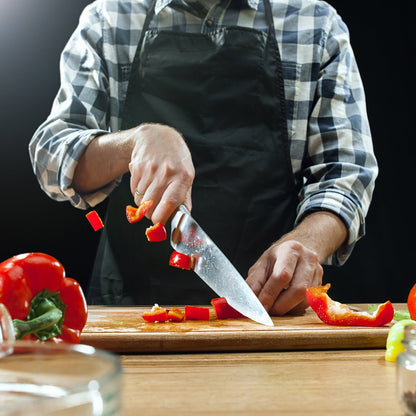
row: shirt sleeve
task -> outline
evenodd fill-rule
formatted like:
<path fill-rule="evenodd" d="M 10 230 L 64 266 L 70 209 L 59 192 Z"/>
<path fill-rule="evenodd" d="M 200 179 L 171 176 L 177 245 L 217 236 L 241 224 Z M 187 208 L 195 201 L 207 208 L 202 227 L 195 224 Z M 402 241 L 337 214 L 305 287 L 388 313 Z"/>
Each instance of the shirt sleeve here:
<path fill-rule="evenodd" d="M 366 107 L 364 89 L 355 58 L 351 47 L 347 28 L 335 11 L 329 20 L 331 26 L 323 49 L 322 60 L 308 128 L 307 152 L 303 162 L 302 171 L 304 185 L 301 194 L 301 202 L 298 209 L 297 222 L 310 212 L 321 210 L 332 211 L 341 217 L 348 229 L 348 237 L 346 243 L 325 263 L 337 265 L 343 264 L 350 255 L 357 240 L 365 234 L 365 219 L 371 200 L 378 171 L 377 161 L 374 154 Z"/>
<path fill-rule="evenodd" d="M 108 132 L 108 112 L 109 102 L 107 69 L 105 62 L 102 58 L 103 38 L 101 25 L 98 13 L 94 3 L 85 9 L 80 18 L 79 25 L 63 50 L 60 62 L 61 86 L 54 101 L 50 115 L 34 134 L 29 145 L 29 152 L 34 171 L 42 189 L 52 198 L 58 201 L 69 200 L 75 207 L 83 209 L 93 206 L 104 200 L 119 182 L 119 178 L 98 191 L 85 195 L 78 194 L 72 187 L 73 176 L 79 159 L 91 141 L 101 134 Z"/>

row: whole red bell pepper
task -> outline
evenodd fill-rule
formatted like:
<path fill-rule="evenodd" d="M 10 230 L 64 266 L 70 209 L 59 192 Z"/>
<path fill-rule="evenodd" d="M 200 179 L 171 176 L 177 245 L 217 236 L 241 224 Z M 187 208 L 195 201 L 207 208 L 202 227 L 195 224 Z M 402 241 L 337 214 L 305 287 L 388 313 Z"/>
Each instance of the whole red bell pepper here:
<path fill-rule="evenodd" d="M 393 320 L 394 313 L 394 309 L 390 301 L 388 301 L 378 306 L 377 310 L 373 313 L 365 311 L 355 311 L 346 305 L 333 300 L 327 295 L 330 286 L 329 282 L 327 285 L 314 287 L 306 289 L 306 296 L 309 304 L 321 320 L 325 323 L 330 325 L 347 326 L 361 326 L 376 327 L 385 325 Z"/>
<path fill-rule="evenodd" d="M 416 320 L 416 283 L 411 289 L 408 295 L 407 302 L 408 309 L 410 316 L 412 320 Z"/>
<path fill-rule="evenodd" d="M 4 304 L 12 317 L 16 340 L 29 336 L 43 341 L 50 340 L 56 342 L 64 342 L 79 343 L 82 329 L 84 328 L 87 318 L 87 304 L 81 286 L 73 279 L 65 277 L 65 270 L 61 263 L 52 256 L 42 253 L 27 253 L 12 257 L 0 264 L 0 302 Z"/>
<path fill-rule="evenodd" d="M 219 298 L 215 298 L 211 300 L 211 303 L 214 308 L 216 315 L 218 319 L 226 319 L 241 318 L 245 318 L 245 316 L 239 312 L 230 305 L 228 303 L 225 297 L 221 297 Z"/>

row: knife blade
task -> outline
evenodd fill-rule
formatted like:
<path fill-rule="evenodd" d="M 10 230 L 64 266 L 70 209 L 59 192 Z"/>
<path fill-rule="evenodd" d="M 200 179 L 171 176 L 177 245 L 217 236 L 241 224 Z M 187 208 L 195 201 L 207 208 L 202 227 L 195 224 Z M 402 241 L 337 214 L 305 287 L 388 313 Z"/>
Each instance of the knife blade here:
<path fill-rule="evenodd" d="M 259 323 L 269 326 L 274 326 L 273 322 L 261 303 L 250 287 L 228 259 L 215 244 L 192 217 L 190 213 L 184 205 L 180 205 L 171 220 L 171 233 L 170 242 L 174 250 L 192 257 L 194 261 L 193 270 L 203 281 L 221 297 L 225 297 L 227 301 L 232 307 L 245 316 Z"/>

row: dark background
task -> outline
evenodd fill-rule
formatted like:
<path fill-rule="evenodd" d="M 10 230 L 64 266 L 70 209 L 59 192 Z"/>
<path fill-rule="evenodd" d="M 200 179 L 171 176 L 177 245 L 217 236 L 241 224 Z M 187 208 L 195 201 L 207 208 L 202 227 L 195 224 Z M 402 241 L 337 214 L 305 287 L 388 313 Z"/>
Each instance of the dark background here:
<path fill-rule="evenodd" d="M 332 282 L 331 297 L 344 302 L 379 302 L 389 299 L 395 302 L 405 302 L 409 290 L 416 281 L 414 244 L 415 222 L 413 208 L 415 150 L 410 125 L 415 120 L 414 91 L 415 67 L 410 65 L 415 53 L 414 35 L 410 28 L 410 19 L 413 14 L 409 3 L 402 0 L 393 3 L 388 1 L 337 0 L 329 1 L 338 11 L 350 29 L 352 43 L 366 89 L 368 110 L 376 154 L 380 165 L 380 172 L 372 205 L 367 220 L 367 235 L 358 243 L 352 256 L 343 268 L 325 270 L 324 280 Z M 0 122 L 1 147 L 0 158 L 0 261 L 22 252 L 39 251 L 53 255 L 64 264 L 68 276 L 75 277 L 86 289 L 91 269 L 99 233 L 95 233 L 85 218 L 85 211 L 75 209 L 68 202 L 60 203 L 50 200 L 40 189 L 31 168 L 27 147 L 32 134 L 48 115 L 59 84 L 59 55 L 77 24 L 80 13 L 90 0 L 0 0 Z M 96 210 L 103 215 L 100 205 Z"/>

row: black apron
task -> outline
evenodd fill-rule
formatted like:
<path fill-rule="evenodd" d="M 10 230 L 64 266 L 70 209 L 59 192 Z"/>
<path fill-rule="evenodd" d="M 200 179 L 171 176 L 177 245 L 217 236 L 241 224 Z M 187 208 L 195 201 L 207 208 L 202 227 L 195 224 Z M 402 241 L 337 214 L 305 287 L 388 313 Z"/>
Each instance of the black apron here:
<path fill-rule="evenodd" d="M 245 278 L 249 268 L 268 247 L 282 235 L 293 228 L 297 203 L 297 191 L 290 160 L 282 69 L 269 0 L 264 0 L 265 13 L 269 28 L 268 32 L 241 27 L 229 27 L 218 29 L 206 34 L 147 29 L 154 14 L 154 1 L 148 13 L 132 68 L 121 128 L 126 129 L 148 122 L 159 123 L 172 126 L 182 134 L 191 152 L 196 173 L 192 190 L 193 216 Z M 125 206 L 134 202 L 130 189 L 130 174 L 125 174 L 121 183 L 109 197 L 104 227 L 100 241 L 88 298 L 89 304 L 207 304 L 216 294 L 191 271 L 180 270 L 167 265 L 172 251 L 169 242 L 149 243 L 144 230 L 151 224 L 146 218 L 135 224 L 128 224 L 125 214 Z"/>

